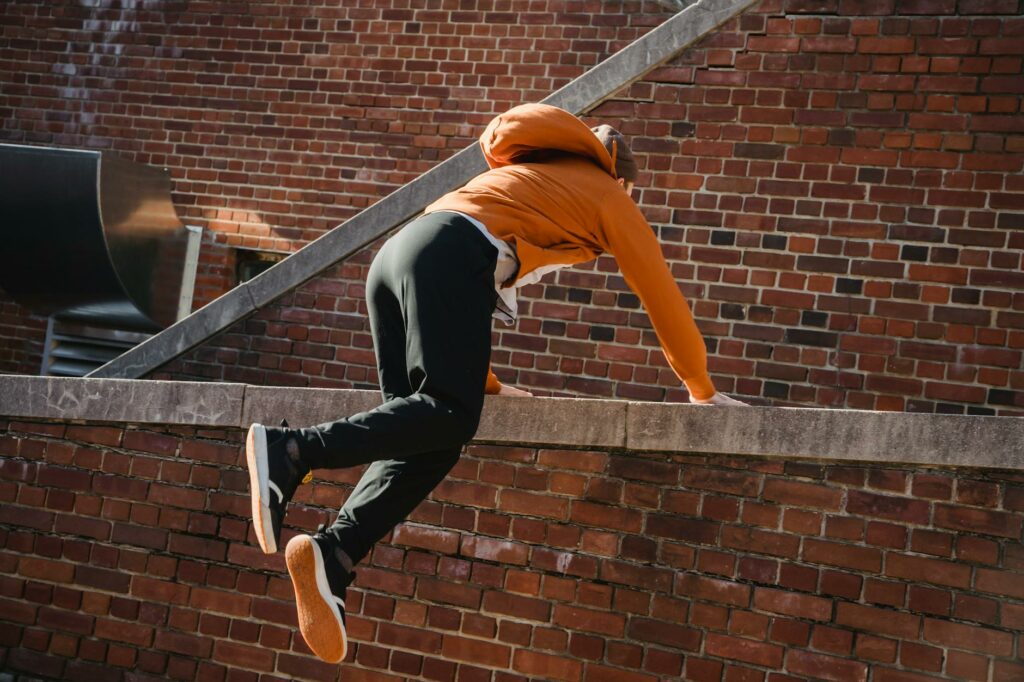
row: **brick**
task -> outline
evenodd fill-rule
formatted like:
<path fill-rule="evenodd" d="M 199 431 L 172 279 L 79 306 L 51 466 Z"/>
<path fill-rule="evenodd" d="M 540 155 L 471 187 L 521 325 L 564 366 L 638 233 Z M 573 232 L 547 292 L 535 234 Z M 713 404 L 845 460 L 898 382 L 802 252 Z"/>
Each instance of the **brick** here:
<path fill-rule="evenodd" d="M 403 626 L 392 623 L 380 623 L 375 640 L 382 645 L 402 648 L 435 655 L 441 651 L 443 635 L 437 632 L 432 632 L 420 628 Z"/>
<path fill-rule="evenodd" d="M 249 616 L 251 609 L 251 597 L 231 592 L 209 589 L 197 586 L 190 589 L 189 604 L 199 609 L 241 617 Z"/>
<path fill-rule="evenodd" d="M 816 679 L 834 680 L 838 682 L 867 681 L 868 666 L 858 661 L 847 660 L 807 651 L 794 650 L 789 652 L 786 659 L 786 669 L 790 672 Z"/>
<path fill-rule="evenodd" d="M 720 524 L 713 522 L 659 514 L 648 514 L 644 532 L 648 535 L 703 544 L 715 544 L 718 539 Z M 621 530 L 632 532 L 638 532 L 640 528 L 622 528 Z"/>
<path fill-rule="evenodd" d="M 75 566 L 69 562 L 57 561 L 43 558 L 23 556 L 18 560 L 18 574 L 27 577 L 57 583 L 68 583 L 72 581 L 75 571 Z"/>
<path fill-rule="evenodd" d="M 930 505 L 926 501 L 891 496 L 879 495 L 862 491 L 852 490 L 847 493 L 846 511 L 850 513 L 883 518 L 915 524 L 926 524 L 930 516 Z"/>
<path fill-rule="evenodd" d="M 454 554 L 459 547 L 460 537 L 458 533 L 430 527 L 404 523 L 395 528 L 392 538 L 392 544 L 414 547 L 444 554 Z"/>
<path fill-rule="evenodd" d="M 876 549 L 825 541 L 805 539 L 803 549 L 803 557 L 804 561 L 859 570 L 876 572 L 881 569 L 882 557 L 881 552 Z"/>
<path fill-rule="evenodd" d="M 178 604 L 185 604 L 188 600 L 189 588 L 179 583 L 158 580 L 139 575 L 132 575 L 130 594 L 141 599 L 159 603 Z"/>
<path fill-rule="evenodd" d="M 654 566 L 637 565 L 621 561 L 606 560 L 601 563 L 600 574 L 601 579 L 610 582 L 635 586 L 649 591 L 670 592 L 672 589 L 675 572 Z"/>
<path fill-rule="evenodd" d="M 94 629 L 95 618 L 89 614 L 76 613 L 63 609 L 59 609 L 48 607 L 40 607 L 38 611 L 38 620 L 34 622 L 39 626 L 51 631 L 70 632 L 86 636 L 91 635 Z M 15 616 L 15 621 L 22 620 Z"/>
<path fill-rule="evenodd" d="M 1014 639 L 1011 633 L 974 626 L 933 619 L 925 619 L 924 624 L 923 638 L 927 641 L 951 648 L 962 649 L 1006 657 L 1013 652 Z"/>
<path fill-rule="evenodd" d="M 199 656 L 205 658 L 210 656 L 213 644 L 211 639 L 190 634 L 161 629 L 156 631 L 153 647 L 157 649 L 188 656 Z"/>
<path fill-rule="evenodd" d="M 502 614 L 524 619 L 546 622 L 550 619 L 551 605 L 548 601 L 499 592 L 485 592 L 483 599 L 483 611 L 488 612 Z"/>
<path fill-rule="evenodd" d="M 85 491 L 90 490 L 90 476 L 89 472 L 70 469 L 66 469 L 49 466 L 41 466 L 38 473 L 38 484 L 42 487 L 53 487 L 72 490 Z"/>
<path fill-rule="evenodd" d="M 570 553 L 534 548 L 531 557 L 531 566 L 544 570 L 549 570 L 584 577 L 595 577 L 597 573 L 597 561 L 591 557 Z"/>
<path fill-rule="evenodd" d="M 841 602 L 836 604 L 836 610 L 835 623 L 876 635 L 887 635 L 900 639 L 917 640 L 921 631 L 922 621 L 921 617 L 886 609 L 882 609 L 850 603 Z"/>
<path fill-rule="evenodd" d="M 842 490 L 822 485 L 777 479 L 766 479 L 763 494 L 764 499 L 795 506 L 804 507 L 811 507 L 834 511 L 839 511 L 842 497 Z"/>
<path fill-rule="evenodd" d="M 127 449 L 166 455 L 173 455 L 177 450 L 179 442 L 178 438 L 162 434 L 130 430 L 125 430 L 123 437 L 123 447 Z"/>
<path fill-rule="evenodd" d="M 792 559 L 797 557 L 801 540 L 796 536 L 741 527 L 728 526 L 723 528 L 721 538 L 721 546 L 754 553 L 765 554 Z"/>
<path fill-rule="evenodd" d="M 85 517 L 62 514 L 56 517 L 54 529 L 57 533 L 69 536 L 82 536 L 97 540 L 108 540 L 111 533 L 111 524 L 106 521 Z"/>
<path fill-rule="evenodd" d="M 586 676 L 583 678 L 589 682 L 656 682 L 657 677 L 638 672 L 627 671 L 621 668 L 613 668 L 592 663 L 587 666 Z"/>
<path fill-rule="evenodd" d="M 937 504 L 935 508 L 935 525 L 940 527 L 1012 538 L 1020 538 L 1023 518 L 1020 514 L 1012 514 L 998 511 L 968 508 L 949 505 Z"/>
<path fill-rule="evenodd" d="M 537 457 L 540 465 L 554 469 L 566 469 L 578 471 L 597 473 L 605 470 L 609 458 L 607 454 L 599 452 L 551 450 L 539 450 Z"/>
<path fill-rule="evenodd" d="M 196 557 L 213 561 L 225 561 L 227 554 L 227 544 L 222 541 L 174 533 L 169 536 L 168 550 L 177 555 Z"/>
<path fill-rule="evenodd" d="M 573 681 L 581 679 L 584 665 L 579 661 L 572 660 L 564 657 L 534 652 L 523 649 L 518 649 L 513 656 L 512 668 L 525 674 L 539 676 L 545 679 Z"/>
<path fill-rule="evenodd" d="M 996 600 L 957 594 L 954 600 L 953 613 L 956 618 L 990 624 L 998 624 L 997 612 L 999 608 L 999 604 Z"/>
<path fill-rule="evenodd" d="M 767 36 L 750 36 L 747 40 L 747 49 L 751 52 L 798 52 L 800 47 L 800 39 L 795 37 Z"/>
<path fill-rule="evenodd" d="M 644 642 L 653 642 L 676 650 L 680 649 L 695 652 L 699 650 L 703 634 L 698 629 L 667 622 L 643 618 L 630 619 L 627 635 L 632 639 Z"/>
<path fill-rule="evenodd" d="M 110 620 L 105 618 L 98 618 L 95 623 L 94 634 L 97 638 L 127 643 L 140 647 L 149 647 L 153 640 L 154 632 L 153 628 L 131 622 Z"/>
<path fill-rule="evenodd" d="M 151 549 L 161 550 L 166 548 L 168 535 L 167 531 L 159 529 L 121 523 L 114 523 L 111 539 L 115 543 L 139 546 Z"/>
<path fill-rule="evenodd" d="M 92 491 L 104 497 L 111 497 L 120 499 L 145 500 L 148 493 L 149 484 L 145 481 L 119 476 L 94 475 L 92 479 Z"/>
<path fill-rule="evenodd" d="M 754 606 L 759 609 L 771 612 L 802 618 L 824 621 L 830 620 L 832 613 L 832 604 L 830 600 L 817 597 L 779 590 L 764 588 L 757 588 L 754 593 Z"/>
<path fill-rule="evenodd" d="M 215 640 L 212 659 L 229 665 L 264 671 L 269 671 L 273 669 L 274 655 L 273 651 L 259 647 L 254 647 L 223 640 Z"/>
<path fill-rule="evenodd" d="M 676 576 L 675 587 L 676 594 L 696 599 L 743 607 L 749 605 L 751 588 L 746 585 L 690 573 L 682 573 Z"/>
<path fill-rule="evenodd" d="M 529 552 L 528 546 L 523 544 L 509 541 L 477 536 L 463 536 L 462 551 L 463 555 L 474 558 L 506 564 L 523 565 L 527 563 Z"/>
<path fill-rule="evenodd" d="M 555 606 L 552 622 L 561 626 L 614 637 L 621 637 L 625 630 L 625 618 L 618 614 L 559 604 Z"/>
<path fill-rule="evenodd" d="M 901 54 L 912 53 L 915 48 L 915 38 L 909 37 L 864 37 L 859 39 L 858 44 L 858 52 L 865 53 L 892 54 Z"/>
<path fill-rule="evenodd" d="M 569 504 L 568 500 L 552 497 L 548 495 L 541 495 L 514 490 L 504 489 L 501 494 L 498 506 L 503 511 L 533 516 L 547 517 L 559 520 L 569 520 Z M 574 503 L 572 512 L 576 514 L 576 507 Z"/>
<path fill-rule="evenodd" d="M 857 635 L 855 654 L 859 657 L 858 658 L 876 661 L 892 663 L 896 660 L 897 642 L 893 640 L 867 635 Z"/>
<path fill-rule="evenodd" d="M 111 570 L 91 566 L 79 565 L 74 568 L 74 583 L 120 594 L 124 594 L 128 591 L 131 580 L 131 575 L 123 571 Z"/>
<path fill-rule="evenodd" d="M 41 510 L 7 504 L 2 504 L 0 508 L 0 523 L 11 526 L 32 528 L 38 530 L 48 531 L 53 527 L 55 514 Z"/>
<path fill-rule="evenodd" d="M 5 667 L 14 670 L 28 672 L 34 675 L 40 675 L 54 679 L 62 679 L 65 662 L 61 659 L 19 647 L 11 651 L 7 658 Z"/>
<path fill-rule="evenodd" d="M 232 465 L 238 463 L 240 458 L 240 452 L 238 446 L 232 446 L 198 440 L 185 439 L 180 442 L 180 456 L 186 459 L 197 460 L 226 465 Z"/>
<path fill-rule="evenodd" d="M 740 661 L 756 665 L 776 668 L 781 665 L 783 658 L 783 648 L 779 646 L 730 636 L 712 632 L 705 637 L 705 650 L 707 654 L 724 658 L 731 660 Z"/>
<path fill-rule="evenodd" d="M 914 582 L 918 581 L 954 587 L 965 588 L 970 585 L 971 567 L 962 564 L 915 556 L 895 553 L 889 553 L 886 559 L 885 574 L 894 577 L 907 579 Z"/>
<path fill-rule="evenodd" d="M 612 457 L 608 471 L 611 476 L 632 480 L 643 481 L 664 485 L 675 485 L 678 480 L 680 468 L 673 463 L 665 463 L 648 461 L 632 458 Z"/>
<path fill-rule="evenodd" d="M 479 608 L 481 601 L 481 590 L 470 585 L 460 584 L 439 580 L 430 580 L 421 578 L 418 582 L 416 595 L 419 599 L 437 603 L 448 604 L 475 609 Z"/>
<path fill-rule="evenodd" d="M 80 426 L 72 425 L 67 427 L 66 434 L 66 438 L 71 441 L 91 443 L 109 446 L 120 446 L 123 433 L 121 429 L 113 427 L 89 426 Z"/>
<path fill-rule="evenodd" d="M 1019 574 L 1007 571 L 1001 571 L 979 568 L 976 574 L 975 586 L 978 591 L 1012 597 L 1018 599 L 1024 599 L 1024 586 L 1019 579 Z"/>

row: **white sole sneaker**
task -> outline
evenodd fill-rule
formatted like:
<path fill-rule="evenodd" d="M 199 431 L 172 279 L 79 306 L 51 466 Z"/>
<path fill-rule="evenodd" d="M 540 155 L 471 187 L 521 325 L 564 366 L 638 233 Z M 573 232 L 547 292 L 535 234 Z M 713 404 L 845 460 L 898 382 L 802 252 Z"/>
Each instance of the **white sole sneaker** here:
<path fill-rule="evenodd" d="M 297 535 L 288 542 L 285 552 L 286 564 L 293 583 L 300 631 L 307 645 L 320 659 L 330 663 L 336 663 L 344 659 L 347 653 L 347 634 L 342 615 L 345 603 L 333 594 L 329 586 L 324 566 L 324 560 L 319 546 L 313 538 L 307 535 Z"/>
<path fill-rule="evenodd" d="M 266 430 L 265 426 L 255 423 L 250 426 L 246 441 L 246 456 L 249 473 L 253 525 L 257 540 L 263 552 L 267 554 L 273 554 L 278 550 L 269 503 L 270 488 Z"/>

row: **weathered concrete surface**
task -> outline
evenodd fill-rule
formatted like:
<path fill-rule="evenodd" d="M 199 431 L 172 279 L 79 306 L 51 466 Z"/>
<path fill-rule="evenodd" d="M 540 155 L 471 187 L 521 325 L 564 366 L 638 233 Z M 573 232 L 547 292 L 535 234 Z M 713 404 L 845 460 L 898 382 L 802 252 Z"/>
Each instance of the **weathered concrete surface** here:
<path fill-rule="evenodd" d="M 239 424 L 242 414 L 243 397 L 246 387 L 242 384 L 83 379 L 5 375 L 0 377 L 0 416 L 47 419 L 233 427 Z"/>
<path fill-rule="evenodd" d="M 762 457 L 1024 470 L 1024 419 L 838 410 L 752 407 L 738 408 L 596 400 L 488 396 L 476 440 L 489 443 L 584 448 L 621 448 L 625 450 L 742 455 Z M 255 421 L 276 425 L 283 417 L 296 427 L 326 422 L 373 408 L 382 401 L 378 392 L 370 391 L 263 387 L 234 384 L 56 378 L 0 375 L 0 417 L 54 420 L 220 426 L 244 428 Z"/>
<path fill-rule="evenodd" d="M 815 409 L 748 407 L 717 407 L 630 402 L 628 409 L 626 447 L 638 451 L 684 451 L 698 453 L 731 453 L 740 455 L 956 466 L 1024 469 L 1024 420 L 1012 418 Z"/>
<path fill-rule="evenodd" d="M 487 398 L 476 440 L 488 442 L 520 443 L 526 445 L 590 447 L 624 447 L 626 440 L 625 423 L 627 403 L 619 401 L 547 398 L 527 398 L 507 396 L 491 396 Z"/>
<path fill-rule="evenodd" d="M 476 143 L 366 209 L 263 273 L 91 373 L 92 378 L 136 378 L 144 376 L 305 282 L 389 232 L 420 212 L 439 196 L 464 184 L 487 168 Z M 594 107 L 623 87 L 638 79 L 752 4 L 757 0 L 700 0 L 675 15 L 622 50 L 543 100 L 578 115 Z"/>
<path fill-rule="evenodd" d="M 483 442 L 510 443 L 554 446 L 625 447 L 626 402 L 544 398 L 525 399 L 503 396 L 491 396 L 486 399 L 485 408 L 475 440 Z M 372 391 L 261 387 L 249 386 L 246 391 L 241 426 L 256 422 L 275 425 L 285 418 L 293 426 L 324 423 L 371 409 L 383 402 L 380 393 Z"/>
<path fill-rule="evenodd" d="M 371 409 L 382 402 L 380 393 L 375 391 L 296 388 L 284 388 L 249 386 L 246 391 L 245 402 L 239 426 L 245 427 L 254 422 L 276 426 L 283 418 L 293 427 L 303 427 L 335 420 Z"/>

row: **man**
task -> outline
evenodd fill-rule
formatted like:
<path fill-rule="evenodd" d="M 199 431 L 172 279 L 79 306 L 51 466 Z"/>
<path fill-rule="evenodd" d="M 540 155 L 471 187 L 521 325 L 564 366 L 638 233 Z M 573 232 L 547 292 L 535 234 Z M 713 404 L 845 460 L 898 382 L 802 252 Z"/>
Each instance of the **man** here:
<path fill-rule="evenodd" d="M 501 384 L 489 369 L 492 315 L 511 322 L 516 316 L 515 289 L 559 268 L 588 261 L 606 252 L 614 255 L 625 278 L 646 309 L 671 367 L 686 385 L 693 403 L 720 405 L 744 404 L 716 392 L 707 372 L 705 345 L 651 230 L 630 195 L 638 169 L 621 134 L 606 125 L 592 130 L 576 117 L 552 106 L 533 104 L 517 107 L 491 121 L 479 140 L 490 170 L 440 199 L 383 245 L 370 267 L 366 296 L 384 403 L 371 411 L 302 430 L 251 425 L 246 442 L 255 532 L 266 553 L 276 552 L 287 504 L 310 469 L 351 467 L 371 463 L 332 525 L 311 536 L 297 535 L 287 544 L 286 560 L 295 591 L 300 629 L 309 647 L 323 660 L 336 663 L 347 654 L 344 596 L 356 565 L 384 535 L 404 519 L 448 473 L 477 429 L 485 393 L 530 395 Z"/>

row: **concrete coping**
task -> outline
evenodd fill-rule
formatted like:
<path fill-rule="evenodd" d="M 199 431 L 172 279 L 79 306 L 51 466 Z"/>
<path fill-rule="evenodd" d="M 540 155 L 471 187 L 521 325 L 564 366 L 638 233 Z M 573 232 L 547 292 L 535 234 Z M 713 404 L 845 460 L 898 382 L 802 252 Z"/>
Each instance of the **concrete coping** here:
<path fill-rule="evenodd" d="M 505 445 L 696 454 L 726 454 L 755 457 L 1024 470 L 1024 418 L 969 416 L 821 409 L 753 407 L 712 407 L 675 404 L 565 398 L 524 398 L 489 396 L 475 441 Z M 252 422 L 276 423 L 286 417 L 293 426 L 321 423 L 367 410 L 382 402 L 377 391 L 250 386 L 242 384 L 39 377 L 0 375 L 0 418 L 210 427 L 245 428 Z"/>

